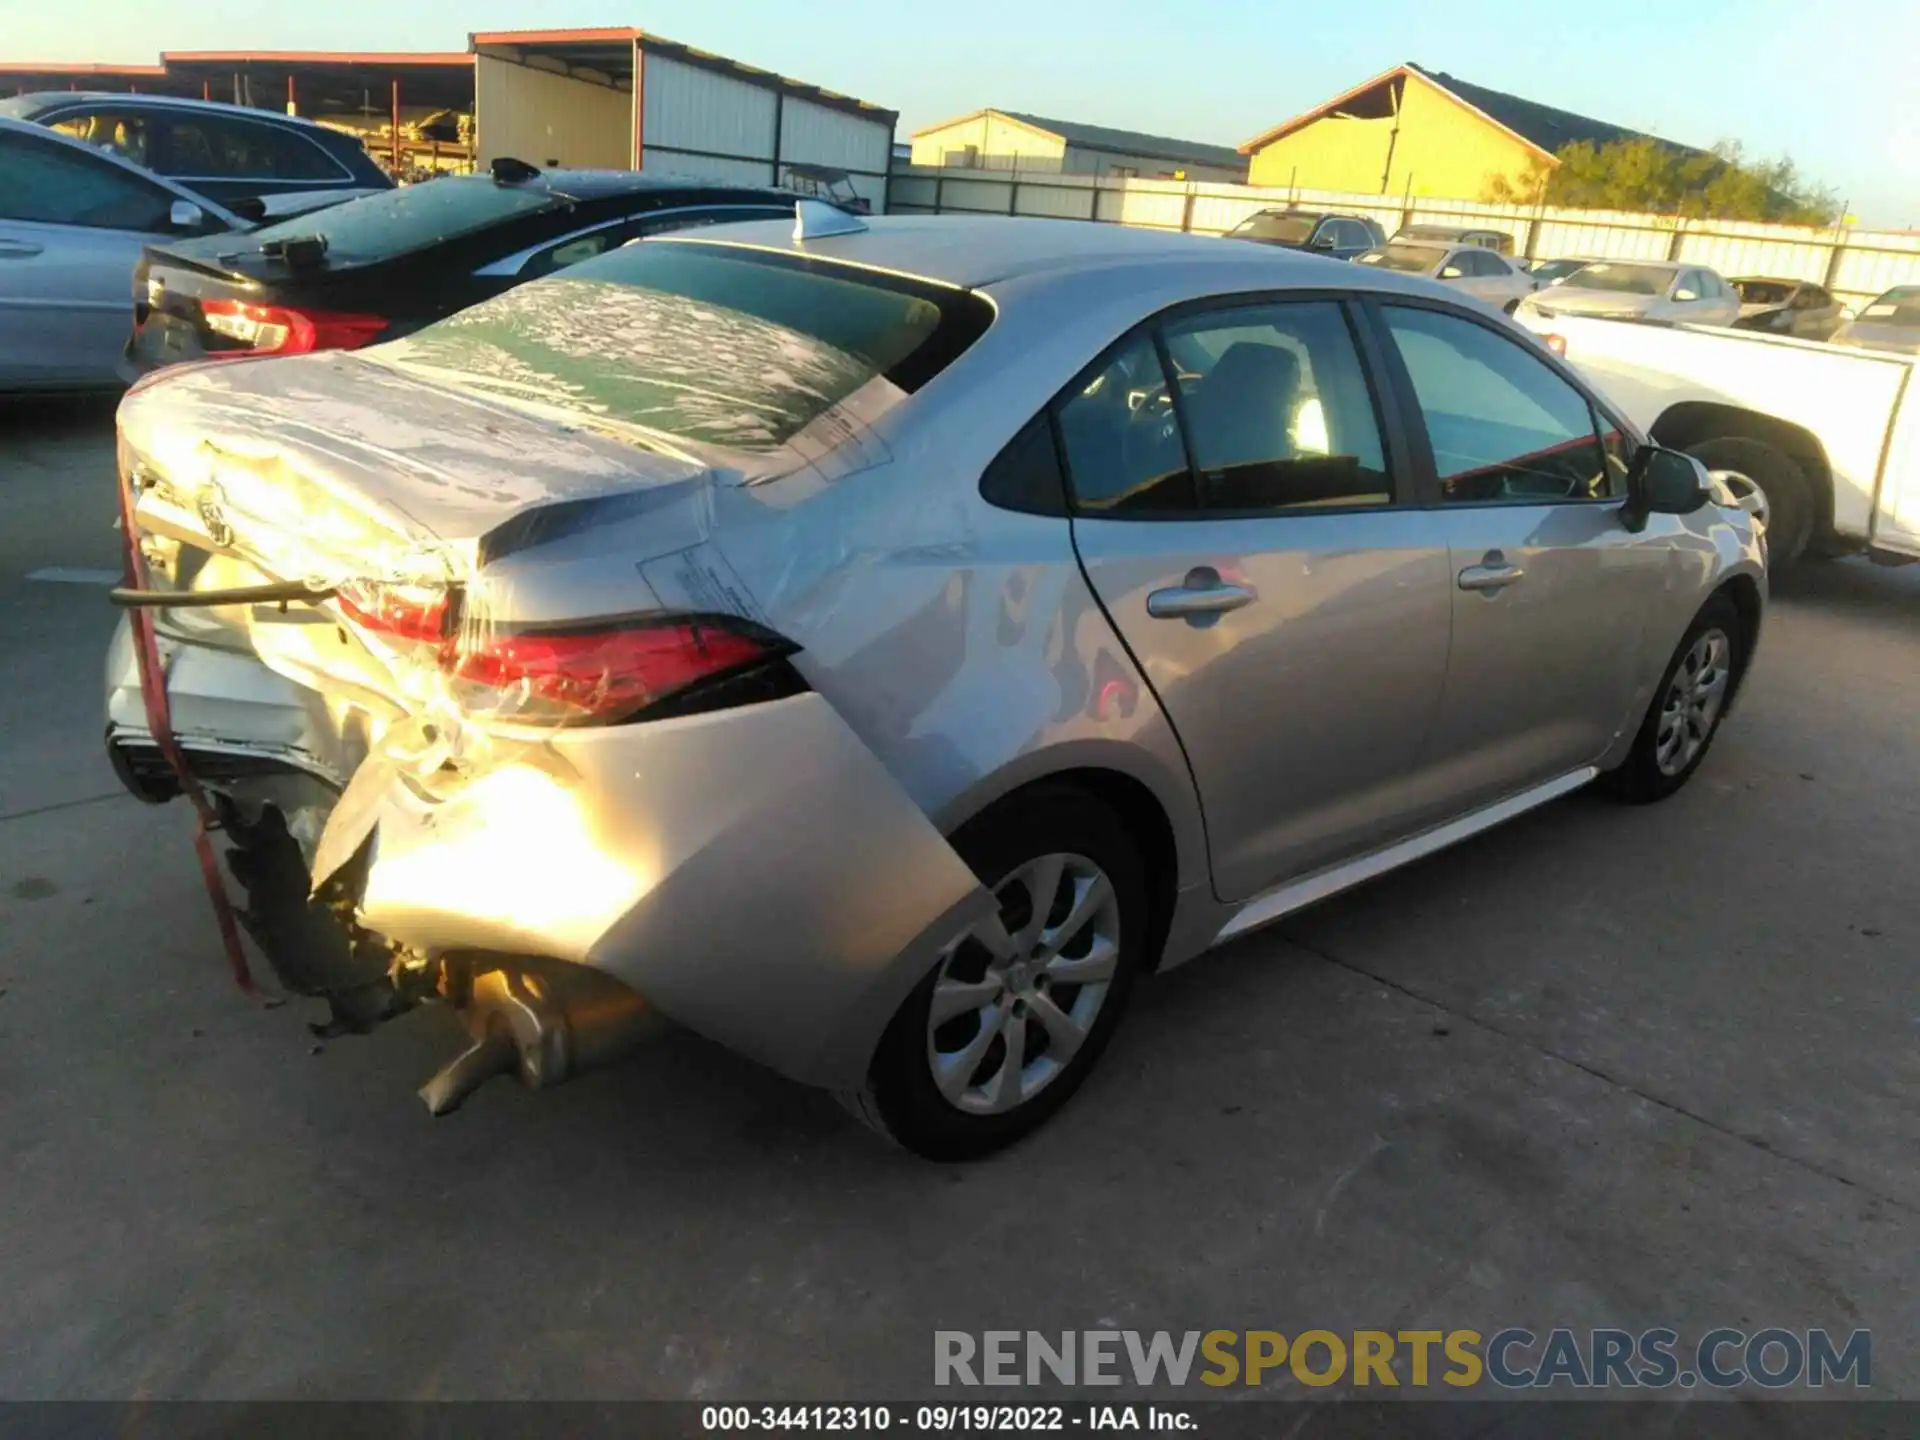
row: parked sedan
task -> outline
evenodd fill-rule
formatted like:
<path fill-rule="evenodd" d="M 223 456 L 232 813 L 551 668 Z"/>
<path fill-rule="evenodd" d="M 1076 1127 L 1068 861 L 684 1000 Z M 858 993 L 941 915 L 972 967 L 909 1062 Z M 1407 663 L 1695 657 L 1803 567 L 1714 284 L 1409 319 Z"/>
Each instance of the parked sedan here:
<path fill-rule="evenodd" d="M 1606 260 L 1590 262 L 1557 284 L 1520 302 L 1523 314 L 1550 318 L 1562 314 L 1662 322 L 1730 326 L 1740 317 L 1739 294 L 1711 268 L 1686 263 Z"/>
<path fill-rule="evenodd" d="M 1456 244 L 1432 244 L 1396 238 L 1392 243 L 1357 257 L 1357 263 L 1405 274 L 1424 275 L 1450 285 L 1495 308 L 1512 314 L 1521 300 L 1535 291 L 1536 281 L 1518 263 L 1476 242 Z"/>
<path fill-rule="evenodd" d="M 1815 340 L 1827 340 L 1844 319 L 1841 305 L 1829 291 L 1811 282 L 1746 276 L 1730 282 L 1740 298 L 1740 313 L 1734 327 Z"/>
<path fill-rule="evenodd" d="M 1274 208 L 1256 212 L 1227 232 L 1226 238 L 1253 242 L 1282 248 L 1311 250 L 1337 259 L 1350 260 L 1366 250 L 1386 242 L 1382 227 L 1370 217 L 1286 208 Z"/>
<path fill-rule="evenodd" d="M 653 177 L 627 171 L 539 171 L 518 161 L 500 161 L 489 175 L 444 178 L 352 201 L 235 237 L 149 247 L 133 278 L 139 300 L 127 355 L 129 376 L 166 364 L 212 355 L 281 354 L 361 345 L 397 336 L 533 278 L 552 273 L 639 237 L 675 228 L 793 212 L 793 196 L 780 191 Z"/>
<path fill-rule="evenodd" d="M 1900 286 L 1887 291 L 1844 322 L 1830 339 L 1834 344 L 1912 354 L 1920 353 L 1920 286 Z"/>
<path fill-rule="evenodd" d="M 255 108 L 155 95 L 61 91 L 26 94 L 0 102 L 0 113 L 58 130 L 171 179 L 204 198 L 256 220 L 276 210 L 280 198 L 298 194 L 310 206 L 327 193 L 340 199 L 392 188 L 394 182 L 373 162 L 357 138 L 304 119 Z M 249 213 L 250 202 L 262 202 L 257 213 Z"/>
<path fill-rule="evenodd" d="M 1693 458 L 1651 446 L 1572 370 L 1483 307 L 1390 271 L 1140 230 L 1010 219 L 843 216 L 686 232 L 616 249 L 369 351 L 181 368 L 133 392 L 120 410 L 121 499 L 135 588 L 109 658 L 108 743 L 123 778 L 147 799 L 202 785 L 232 845 L 248 923 L 290 988 L 333 998 L 351 1029 L 432 998 L 458 1007 L 475 1041 L 424 1093 L 442 1111 L 499 1068 L 544 1085 L 632 1043 L 649 1005 L 800 1080 L 843 1091 L 862 1118 L 928 1157 L 976 1156 L 1032 1130 L 1088 1078 L 1143 976 L 1601 778 L 1631 801 L 1670 796 L 1701 766 L 1753 655 L 1767 587 L 1762 534 Z"/>
<path fill-rule="evenodd" d="M 225 233 L 245 222 L 176 184 L 92 147 L 29 123 L 0 116 L 0 391 L 111 387 L 134 313 L 129 278 L 144 246 L 157 240 Z"/>

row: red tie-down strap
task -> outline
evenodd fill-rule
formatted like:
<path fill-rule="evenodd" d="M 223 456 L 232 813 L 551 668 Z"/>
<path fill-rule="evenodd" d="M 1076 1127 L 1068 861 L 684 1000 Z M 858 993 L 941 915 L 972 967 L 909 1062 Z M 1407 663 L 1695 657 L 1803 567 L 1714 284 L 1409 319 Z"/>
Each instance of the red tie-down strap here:
<path fill-rule="evenodd" d="M 196 812 L 195 848 L 233 978 L 244 993 L 257 997 L 260 993 L 251 976 L 236 915 L 221 877 L 210 834 L 221 827 L 220 818 L 207 794 L 189 769 L 179 748 L 171 725 L 170 706 L 151 611 L 143 606 L 128 609 L 148 731 Z M 127 587 L 144 591 L 149 585 L 148 570 L 137 539 L 130 479 L 122 476 L 119 488 Z"/>

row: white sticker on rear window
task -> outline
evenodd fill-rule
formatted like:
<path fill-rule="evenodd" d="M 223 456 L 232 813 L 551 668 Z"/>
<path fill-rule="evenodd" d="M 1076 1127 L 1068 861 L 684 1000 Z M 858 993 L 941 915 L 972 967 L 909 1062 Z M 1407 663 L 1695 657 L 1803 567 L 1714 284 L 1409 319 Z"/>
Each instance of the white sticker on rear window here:
<path fill-rule="evenodd" d="M 1862 312 L 1865 317 L 1876 317 L 1894 314 L 1897 308 L 1894 304 L 1878 304 L 1870 305 Z"/>
<path fill-rule="evenodd" d="M 758 604 L 720 552 L 708 542 L 640 564 L 639 570 L 667 610 L 695 613 L 733 615 L 763 625 L 768 623 Z"/>

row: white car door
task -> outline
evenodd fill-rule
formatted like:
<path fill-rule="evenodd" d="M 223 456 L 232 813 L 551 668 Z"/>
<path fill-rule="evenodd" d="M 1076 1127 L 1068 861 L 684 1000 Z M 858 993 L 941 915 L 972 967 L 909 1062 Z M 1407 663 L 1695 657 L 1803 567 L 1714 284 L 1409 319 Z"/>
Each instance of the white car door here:
<path fill-rule="evenodd" d="M 53 388 L 112 384 L 132 322 L 131 273 L 145 243 L 171 234 L 170 209 L 181 196 L 134 170 L 52 135 L 12 126 L 0 130 L 0 388 Z"/>

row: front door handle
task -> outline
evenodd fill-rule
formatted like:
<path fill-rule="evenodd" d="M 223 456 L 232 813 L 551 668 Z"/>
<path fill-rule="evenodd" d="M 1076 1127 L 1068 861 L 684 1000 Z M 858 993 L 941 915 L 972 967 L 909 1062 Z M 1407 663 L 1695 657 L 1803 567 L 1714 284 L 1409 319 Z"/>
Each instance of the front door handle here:
<path fill-rule="evenodd" d="M 1182 586 L 1164 588 L 1149 593 L 1146 602 L 1147 613 L 1155 619 L 1188 619 L 1200 624 L 1210 623 L 1217 616 L 1252 603 L 1258 596 L 1250 587 L 1223 582 L 1217 571 L 1210 567 L 1197 567 L 1186 576 Z"/>
<path fill-rule="evenodd" d="M 42 253 L 44 247 L 37 243 L 0 237 L 0 258 L 30 258 Z"/>
<path fill-rule="evenodd" d="M 1459 573 L 1457 585 L 1463 590 L 1488 592 L 1497 591 L 1522 579 L 1525 572 L 1521 567 L 1503 563 L 1490 563 L 1467 567 Z"/>

